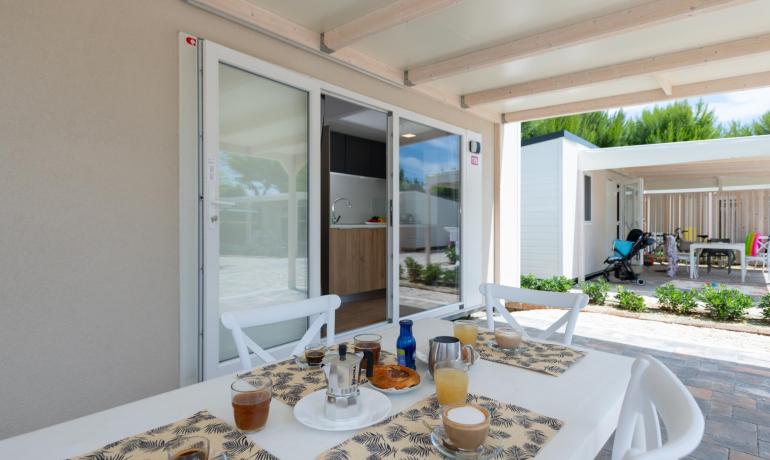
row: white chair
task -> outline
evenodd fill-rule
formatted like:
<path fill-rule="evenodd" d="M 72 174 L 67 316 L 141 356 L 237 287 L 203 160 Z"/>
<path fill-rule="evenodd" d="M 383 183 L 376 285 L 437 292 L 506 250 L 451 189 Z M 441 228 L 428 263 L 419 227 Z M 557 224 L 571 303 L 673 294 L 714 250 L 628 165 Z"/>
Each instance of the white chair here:
<path fill-rule="evenodd" d="M 757 252 L 757 256 L 746 256 L 746 264 L 753 262 L 755 269 L 760 262 L 762 263 L 762 273 L 766 272 L 768 267 L 770 264 L 770 237 L 766 236 L 763 236 L 758 239 L 760 240 L 759 247 Z"/>
<path fill-rule="evenodd" d="M 634 362 L 626 394 L 621 409 L 618 426 L 615 434 L 611 460 L 667 460 L 680 459 L 688 455 L 696 449 L 700 443 L 704 432 L 704 418 L 699 407 L 691 394 L 678 378 L 663 364 L 651 356 L 643 355 Z M 667 434 L 667 441 L 662 444 L 661 421 L 665 427 Z"/>
<path fill-rule="evenodd" d="M 249 349 L 267 363 L 275 362 L 276 358 L 261 347 L 245 334 L 243 329 L 252 327 L 272 324 L 293 319 L 318 315 L 293 350 L 291 354 L 299 356 L 304 353 L 304 347 L 318 335 L 323 325 L 327 324 L 326 335 L 327 346 L 333 345 L 335 330 L 335 311 L 341 304 L 340 298 L 336 295 L 327 295 L 291 303 L 256 308 L 242 311 L 226 312 L 221 315 L 221 320 L 224 327 L 231 331 L 240 358 L 241 370 L 246 371 L 253 369 Z"/>
<path fill-rule="evenodd" d="M 564 293 L 541 291 L 487 283 L 480 286 L 480 291 L 485 297 L 485 303 L 489 330 L 494 330 L 494 323 L 493 314 L 495 310 L 514 328 L 521 332 L 525 338 L 529 336 L 522 326 L 512 316 L 505 306 L 505 301 L 519 302 L 551 308 L 560 308 L 569 310 L 546 330 L 534 337 L 545 341 L 566 323 L 565 331 L 562 342 L 570 346 L 580 310 L 587 305 L 589 299 L 587 295 L 580 293 Z"/>

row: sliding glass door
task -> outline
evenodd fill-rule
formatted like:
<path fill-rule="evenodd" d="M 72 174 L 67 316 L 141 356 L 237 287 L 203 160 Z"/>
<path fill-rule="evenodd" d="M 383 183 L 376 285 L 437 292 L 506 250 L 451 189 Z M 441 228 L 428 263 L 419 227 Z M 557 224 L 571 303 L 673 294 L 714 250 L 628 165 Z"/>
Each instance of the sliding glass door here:
<path fill-rule="evenodd" d="M 460 243 L 461 179 L 461 136 L 423 124 L 401 118 L 399 123 L 398 190 L 398 226 L 399 296 L 398 301 L 400 317 L 417 313 L 460 302 L 460 269 L 462 248 Z"/>
<path fill-rule="evenodd" d="M 251 62 L 234 53 L 231 57 L 214 52 L 222 48 L 212 46 L 206 48 L 204 88 L 204 260 L 204 366 L 206 378 L 234 370 L 235 363 L 228 365 L 238 356 L 230 333 L 218 320 L 222 313 L 256 308 L 306 299 L 309 294 L 308 236 L 309 208 L 308 204 L 309 114 L 310 91 L 264 77 L 248 69 Z M 260 347 L 269 348 L 298 340 L 307 329 L 307 318 L 302 317 L 274 325 L 254 327 L 244 330 Z"/>

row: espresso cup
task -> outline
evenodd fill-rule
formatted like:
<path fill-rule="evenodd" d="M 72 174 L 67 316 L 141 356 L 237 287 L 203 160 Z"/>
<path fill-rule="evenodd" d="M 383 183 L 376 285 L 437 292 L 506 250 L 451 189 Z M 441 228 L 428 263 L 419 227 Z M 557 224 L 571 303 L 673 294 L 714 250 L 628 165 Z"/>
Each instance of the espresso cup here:
<path fill-rule="evenodd" d="M 323 363 L 323 359 L 326 352 L 326 348 L 322 344 L 318 343 L 312 343 L 305 346 L 305 359 L 308 366 L 313 367 L 319 367 Z"/>
<path fill-rule="evenodd" d="M 480 405 L 470 404 L 443 405 L 441 412 L 444 430 L 452 445 L 458 449 L 464 451 L 474 451 L 480 447 L 485 441 L 488 433 L 490 421 L 490 415 L 488 410 Z"/>
<path fill-rule="evenodd" d="M 200 436 L 190 436 L 178 438 L 168 442 L 165 447 L 168 460 L 209 460 L 210 448 L 208 439 Z"/>

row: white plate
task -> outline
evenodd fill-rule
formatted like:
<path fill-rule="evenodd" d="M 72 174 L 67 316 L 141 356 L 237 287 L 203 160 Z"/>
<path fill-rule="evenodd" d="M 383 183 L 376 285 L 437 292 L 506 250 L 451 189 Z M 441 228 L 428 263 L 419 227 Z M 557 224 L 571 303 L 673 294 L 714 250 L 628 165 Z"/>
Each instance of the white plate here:
<path fill-rule="evenodd" d="M 408 393 L 418 388 L 422 385 L 423 379 L 421 376 L 420 381 L 417 385 L 402 389 L 384 388 L 379 388 L 375 386 L 370 382 L 366 382 L 372 388 L 383 393 L 390 394 L 397 394 Z"/>
<path fill-rule="evenodd" d="M 362 412 L 358 417 L 343 421 L 335 421 L 328 419 L 324 415 L 324 406 L 326 394 L 326 389 L 319 390 L 304 397 L 294 407 L 294 417 L 301 423 L 311 428 L 326 431 L 343 431 L 356 430 L 370 426 L 384 420 L 391 412 L 391 403 L 388 397 L 378 391 L 367 388 L 359 388 L 362 407 Z"/>

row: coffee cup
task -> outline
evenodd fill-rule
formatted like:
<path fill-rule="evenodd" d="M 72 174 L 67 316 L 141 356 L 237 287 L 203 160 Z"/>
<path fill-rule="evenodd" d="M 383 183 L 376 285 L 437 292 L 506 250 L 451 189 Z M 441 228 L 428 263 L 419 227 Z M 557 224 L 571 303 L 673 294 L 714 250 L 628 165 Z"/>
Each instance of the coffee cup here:
<path fill-rule="evenodd" d="M 506 326 L 507 327 L 500 327 L 495 329 L 494 334 L 498 346 L 503 349 L 515 350 L 519 347 L 522 341 L 522 334 L 514 329 Z"/>
<path fill-rule="evenodd" d="M 490 421 L 490 415 L 488 410 L 481 406 L 473 404 L 459 404 L 455 405 L 447 405 L 442 408 L 442 418 L 443 426 L 449 440 L 453 446 L 460 450 L 467 451 L 474 451 L 480 447 L 486 439 L 488 433 Z"/>

